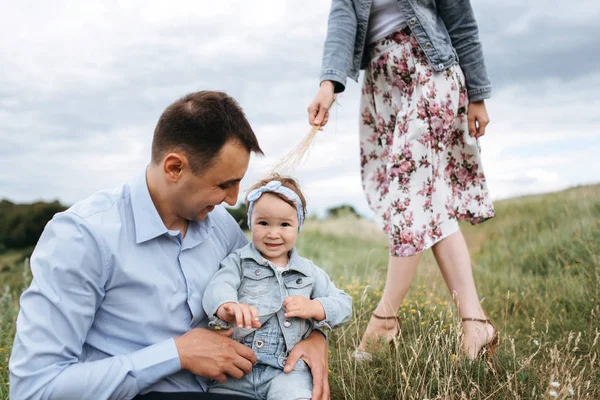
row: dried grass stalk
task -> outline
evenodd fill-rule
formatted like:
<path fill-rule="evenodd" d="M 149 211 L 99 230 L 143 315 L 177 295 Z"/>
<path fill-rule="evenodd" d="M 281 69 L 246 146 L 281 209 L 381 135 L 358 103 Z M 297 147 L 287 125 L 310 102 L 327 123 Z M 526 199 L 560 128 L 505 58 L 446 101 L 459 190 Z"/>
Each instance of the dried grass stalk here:
<path fill-rule="evenodd" d="M 270 170 L 269 175 L 275 174 L 275 173 L 286 176 L 292 176 L 295 170 L 302 162 L 306 157 L 315 137 L 319 130 L 319 126 L 316 125 L 311 127 L 310 131 L 308 133 L 299 144 L 278 161 Z M 329 110 L 335 101 L 335 96 L 328 109 Z"/>

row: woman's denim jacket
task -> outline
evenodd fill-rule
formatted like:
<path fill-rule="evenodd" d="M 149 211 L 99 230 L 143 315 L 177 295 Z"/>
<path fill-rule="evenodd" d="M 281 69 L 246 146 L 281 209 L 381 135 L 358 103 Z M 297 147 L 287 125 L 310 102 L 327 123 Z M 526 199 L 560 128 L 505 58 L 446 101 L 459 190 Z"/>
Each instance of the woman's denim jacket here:
<path fill-rule="evenodd" d="M 481 45 L 478 36 L 478 30 L 473 11 L 469 0 L 397 0 L 400 9 L 405 18 L 410 29 L 428 58 L 433 69 L 438 72 L 443 71 L 458 62 L 465 76 L 469 99 L 472 103 L 491 97 L 491 86 L 486 69 Z M 359 69 L 364 69 L 369 61 L 365 45 L 371 0 L 333 0 L 329 16 L 327 37 L 324 46 L 322 65 L 321 81 L 329 80 L 334 82 L 336 92 L 344 91 L 347 75 L 357 81 Z"/>
<path fill-rule="evenodd" d="M 226 328 L 230 325 L 216 317 L 216 311 L 223 304 L 228 302 L 245 303 L 257 308 L 261 325 L 261 329 L 267 320 L 276 316 L 280 330 L 283 334 L 287 351 L 291 351 L 294 345 L 306 337 L 313 329 L 334 328 L 348 321 L 352 313 L 352 298 L 335 286 L 324 271 L 313 264 L 310 260 L 300 257 L 295 249 L 292 249 L 287 269 L 281 272 L 271 263 L 264 258 L 251 242 L 231 254 L 222 261 L 219 271 L 213 276 L 203 296 L 203 306 L 210 320 L 209 325 Z M 326 316 L 323 321 L 307 320 L 299 318 L 285 318 L 282 303 L 287 296 L 299 296 L 317 300 L 323 305 Z M 257 329 L 235 328 L 233 338 L 239 341 Z M 269 332 L 265 334 L 281 336 L 280 332 Z M 266 328 L 272 324 L 267 324 Z"/>

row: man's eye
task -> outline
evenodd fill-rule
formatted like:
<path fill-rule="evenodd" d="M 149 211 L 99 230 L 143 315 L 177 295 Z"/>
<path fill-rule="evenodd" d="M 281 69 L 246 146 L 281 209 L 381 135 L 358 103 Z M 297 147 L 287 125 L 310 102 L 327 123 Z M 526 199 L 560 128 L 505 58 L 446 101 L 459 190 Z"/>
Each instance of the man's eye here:
<path fill-rule="evenodd" d="M 226 184 L 222 184 L 218 185 L 220 189 L 225 190 L 226 190 L 233 186 L 231 185 L 233 184 L 230 183 Z"/>

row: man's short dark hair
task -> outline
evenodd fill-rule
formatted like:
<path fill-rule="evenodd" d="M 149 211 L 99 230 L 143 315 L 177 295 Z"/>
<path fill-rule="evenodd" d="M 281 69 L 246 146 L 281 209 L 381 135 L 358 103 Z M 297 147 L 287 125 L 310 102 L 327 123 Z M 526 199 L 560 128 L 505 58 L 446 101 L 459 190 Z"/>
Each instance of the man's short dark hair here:
<path fill-rule="evenodd" d="M 197 173 L 208 167 L 226 142 L 234 140 L 251 152 L 263 154 L 256 137 L 239 104 L 232 98 L 225 93 L 216 91 L 199 91 L 185 96 L 169 106 L 162 114 L 156 126 L 152 144 L 152 163 L 156 164 L 162 161 L 163 157 L 170 152 L 180 151 L 187 157 L 193 172 Z"/>

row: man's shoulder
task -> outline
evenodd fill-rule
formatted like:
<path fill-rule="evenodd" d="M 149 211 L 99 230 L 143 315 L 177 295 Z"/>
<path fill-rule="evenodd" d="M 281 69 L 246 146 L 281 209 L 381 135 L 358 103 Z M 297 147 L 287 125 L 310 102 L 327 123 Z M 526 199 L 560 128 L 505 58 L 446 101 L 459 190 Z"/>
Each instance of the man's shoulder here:
<path fill-rule="evenodd" d="M 232 232 L 238 233 L 241 229 L 239 225 L 225 207 L 221 205 L 217 205 L 214 209 L 209 215 L 213 226 L 217 228 L 220 233 L 228 237 L 232 234 Z"/>
<path fill-rule="evenodd" d="M 210 214 L 210 217 L 215 221 L 212 221 L 216 224 L 217 223 L 229 223 L 233 218 L 231 215 L 223 205 L 217 205 L 214 209 Z"/>
<path fill-rule="evenodd" d="M 130 193 L 128 184 L 115 188 L 102 190 L 95 193 L 86 198 L 79 201 L 67 209 L 61 214 L 70 214 L 91 225 L 102 222 L 113 222 L 122 218 L 122 205 L 130 203 Z"/>

